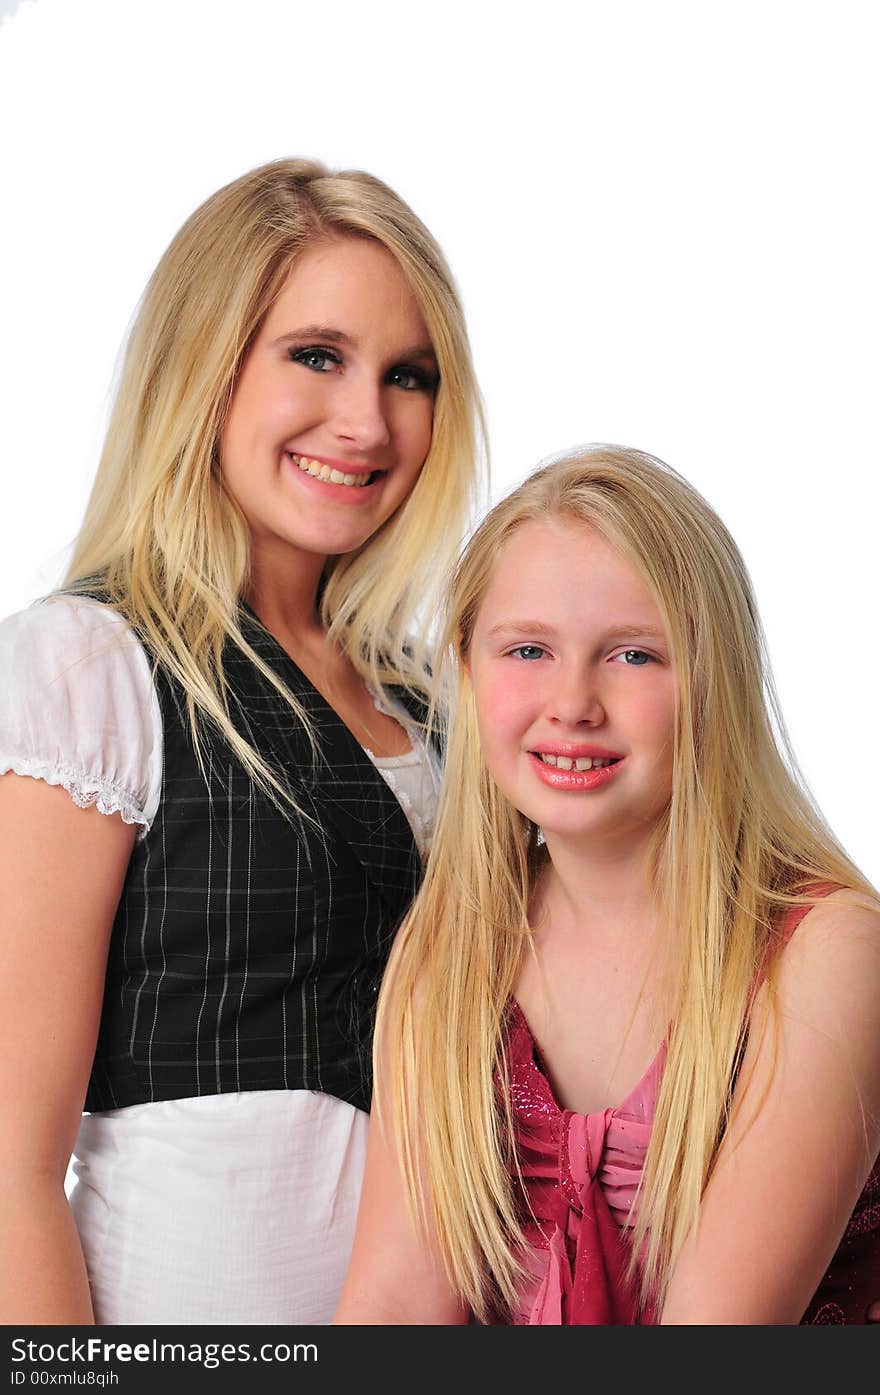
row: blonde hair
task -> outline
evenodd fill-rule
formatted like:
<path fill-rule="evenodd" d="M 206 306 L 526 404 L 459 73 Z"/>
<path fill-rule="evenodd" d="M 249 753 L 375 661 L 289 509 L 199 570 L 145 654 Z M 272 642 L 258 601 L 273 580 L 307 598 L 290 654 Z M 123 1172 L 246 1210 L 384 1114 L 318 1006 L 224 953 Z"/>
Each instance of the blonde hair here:
<path fill-rule="evenodd" d="M 840 848 L 806 793 L 786 742 L 752 590 L 742 558 L 724 525 L 698 492 L 664 463 L 634 450 L 599 445 L 577 451 L 539 470 L 491 511 L 472 538 L 452 580 L 445 643 L 459 686 L 438 823 L 424 884 L 397 937 L 380 997 L 375 1048 L 377 1073 L 389 1073 L 385 1101 L 401 1161 L 411 1213 L 419 1227 L 433 1226 L 451 1282 L 481 1320 L 513 1303 L 522 1270 L 521 1194 L 510 1178 L 516 1167 L 509 1102 L 497 1079 L 505 1080 L 505 1014 L 528 938 L 527 899 L 539 858 L 535 829 L 499 792 L 482 757 L 466 660 L 476 617 L 501 548 L 529 520 L 572 520 L 599 530 L 644 576 L 663 615 L 678 683 L 671 803 L 657 833 L 652 866 L 662 923 L 670 933 L 665 970 L 671 1016 L 668 1055 L 632 1233 L 633 1266 L 640 1255 L 642 1300 L 661 1301 L 671 1268 L 692 1225 L 726 1124 L 754 986 L 779 945 L 781 907 L 814 903 L 819 881 L 851 887 L 873 897 L 873 890 Z"/>
<path fill-rule="evenodd" d="M 441 250 L 412 210 L 383 182 L 361 171 L 331 172 L 318 162 L 289 159 L 263 165 L 219 189 L 192 214 L 165 251 L 147 287 L 131 332 L 101 461 L 64 585 L 68 591 L 92 591 L 98 577 L 103 597 L 129 620 L 159 664 L 183 687 L 195 747 L 201 758 L 204 720 L 220 731 L 255 781 L 275 796 L 293 797 L 230 720 L 222 653 L 227 642 L 237 645 L 287 700 L 311 737 L 307 716 L 291 692 L 248 643 L 239 623 L 239 603 L 249 584 L 250 564 L 249 528 L 218 476 L 217 444 L 239 370 L 266 314 L 302 249 L 323 239 L 352 236 L 373 239 L 396 257 L 423 314 L 440 369 L 431 446 L 415 487 L 400 508 L 362 547 L 329 563 L 320 609 L 331 640 L 373 684 L 391 680 L 416 692 L 424 689 L 428 618 L 438 613 L 440 579 L 454 559 L 477 495 L 484 432 L 482 414 L 459 297 Z"/>

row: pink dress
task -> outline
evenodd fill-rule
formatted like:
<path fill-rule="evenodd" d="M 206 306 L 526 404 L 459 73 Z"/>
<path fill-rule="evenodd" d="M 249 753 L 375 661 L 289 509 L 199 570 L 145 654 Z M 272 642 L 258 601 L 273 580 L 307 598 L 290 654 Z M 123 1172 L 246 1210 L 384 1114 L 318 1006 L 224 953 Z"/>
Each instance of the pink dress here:
<path fill-rule="evenodd" d="M 625 1273 L 630 1256 L 628 1219 L 646 1155 L 666 1054 L 665 1043 L 641 1080 L 617 1108 L 585 1115 L 560 1107 L 540 1062 L 537 1046 L 519 1004 L 511 998 L 507 1019 L 509 1079 L 518 1156 L 528 1203 L 522 1210 L 522 1227 L 530 1248 L 528 1264 L 531 1274 L 508 1321 L 515 1324 L 560 1325 L 626 1325 L 655 1322 L 656 1314 L 650 1307 L 639 1310 L 636 1285 Z M 880 1158 L 858 1201 L 836 1255 L 801 1322 L 815 1324 L 865 1324 L 867 1306 L 880 1297 Z M 785 930 L 790 935 L 809 907 L 792 912 Z"/>
<path fill-rule="evenodd" d="M 520 1168 L 533 1218 L 524 1207 L 521 1221 L 530 1249 L 532 1280 L 521 1289 L 519 1305 L 509 1321 L 518 1324 L 600 1324 L 628 1325 L 653 1319 L 649 1312 L 639 1316 L 636 1287 L 625 1275 L 629 1257 L 627 1218 L 637 1189 L 648 1144 L 665 1057 L 664 1045 L 644 1076 L 618 1108 L 586 1115 L 560 1108 L 539 1061 L 536 1045 L 518 1002 L 511 1000 L 508 1015 L 508 1055 L 511 1102 Z"/>

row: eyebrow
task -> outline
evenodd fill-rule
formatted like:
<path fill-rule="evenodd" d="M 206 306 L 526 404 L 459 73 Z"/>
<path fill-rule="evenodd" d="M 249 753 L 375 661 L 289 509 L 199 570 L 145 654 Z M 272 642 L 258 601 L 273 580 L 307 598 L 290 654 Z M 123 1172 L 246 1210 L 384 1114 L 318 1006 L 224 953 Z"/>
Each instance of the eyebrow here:
<path fill-rule="evenodd" d="M 356 349 L 358 346 L 357 341 L 343 331 L 319 324 L 313 324 L 285 333 L 273 341 L 276 346 L 295 341 L 310 340 Z M 429 344 L 420 343 L 393 355 L 395 361 L 420 361 L 435 365 L 437 361 L 433 347 Z"/>
<path fill-rule="evenodd" d="M 541 621 L 526 619 L 512 619 L 499 622 L 486 633 L 490 638 L 507 632 L 518 633 L 525 632 L 532 635 L 550 638 L 556 636 L 557 632 L 553 627 Z M 617 639 L 621 640 L 641 638 L 657 639 L 665 642 L 667 637 L 663 630 L 651 625 L 625 624 L 611 629 L 603 633 L 602 638 L 603 642 Z"/>
<path fill-rule="evenodd" d="M 489 629 L 486 637 L 494 637 L 500 634 L 511 632 L 519 633 L 523 632 L 544 637 L 554 637 L 557 632 L 553 627 L 536 620 L 514 620 L 501 621 Z"/>
<path fill-rule="evenodd" d="M 605 639 L 631 639 L 643 637 L 665 641 L 667 636 L 664 630 L 655 626 L 649 625 L 628 624 L 624 626 L 616 627 L 606 633 Z"/>

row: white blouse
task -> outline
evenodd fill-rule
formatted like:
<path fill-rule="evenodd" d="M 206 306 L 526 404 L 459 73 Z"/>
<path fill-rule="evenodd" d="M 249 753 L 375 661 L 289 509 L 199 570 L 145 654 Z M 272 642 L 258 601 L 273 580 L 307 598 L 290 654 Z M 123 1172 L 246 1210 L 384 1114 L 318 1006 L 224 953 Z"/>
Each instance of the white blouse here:
<path fill-rule="evenodd" d="M 330 1323 L 350 1255 L 366 1146 L 367 1115 L 342 1100 L 316 1092 L 268 1090 L 156 1102 L 84 1115 L 74 1151 L 70 1200 L 86 1259 L 96 1320 L 100 1325 L 142 1323 L 243 1324 Z M 122 617 L 108 607 L 88 599 L 54 596 L 0 623 L 0 774 L 11 771 L 64 787 L 78 805 L 118 814 L 144 837 L 158 809 L 162 783 L 163 721 L 147 655 Z M 428 854 L 441 778 L 437 759 L 404 709 L 385 692 L 373 695 L 378 708 L 397 719 L 410 736 L 411 752 L 386 759 L 367 754 L 402 804 L 423 859 Z"/>

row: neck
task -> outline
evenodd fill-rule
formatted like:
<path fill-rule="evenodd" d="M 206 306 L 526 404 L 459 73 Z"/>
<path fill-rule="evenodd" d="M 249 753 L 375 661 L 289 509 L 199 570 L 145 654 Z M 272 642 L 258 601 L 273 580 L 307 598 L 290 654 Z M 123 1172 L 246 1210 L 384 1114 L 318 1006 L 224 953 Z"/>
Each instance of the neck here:
<path fill-rule="evenodd" d="M 283 547 L 276 551 L 254 548 L 251 577 L 246 599 L 267 630 L 283 644 L 305 645 L 323 642 L 324 633 L 317 607 L 317 593 L 326 560 L 325 556 Z"/>
<path fill-rule="evenodd" d="M 624 842 L 603 843 L 598 841 L 586 847 L 552 835 L 547 837 L 548 865 L 540 881 L 534 900 L 535 917 L 543 920 L 549 913 L 556 924 L 572 926 L 580 937 L 610 935 L 618 938 L 628 930 L 639 939 L 654 932 L 657 921 L 657 903 L 651 881 L 650 832 Z"/>

